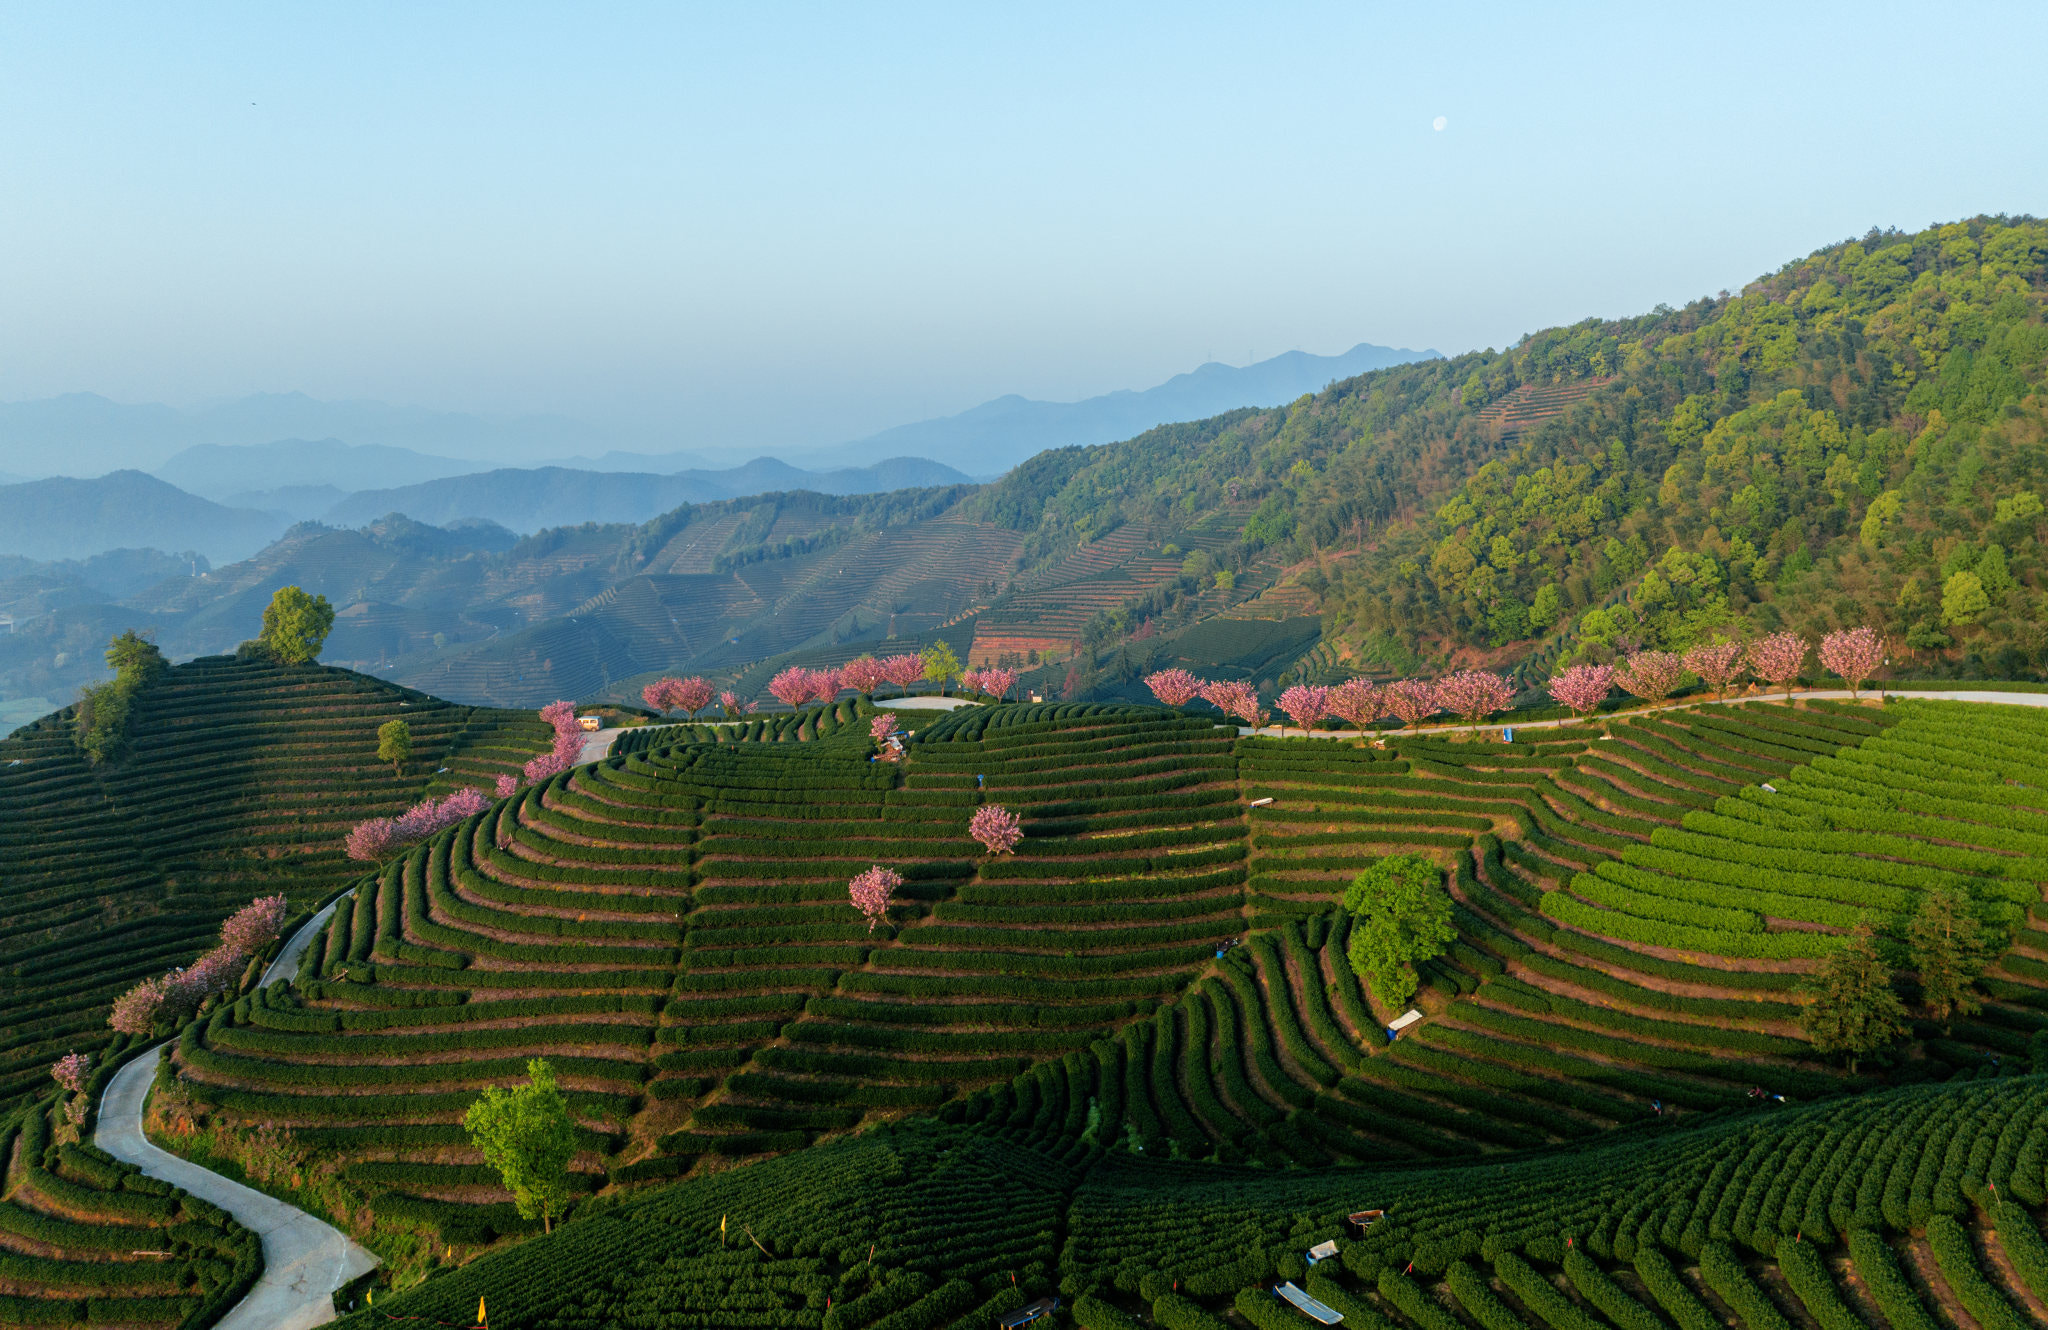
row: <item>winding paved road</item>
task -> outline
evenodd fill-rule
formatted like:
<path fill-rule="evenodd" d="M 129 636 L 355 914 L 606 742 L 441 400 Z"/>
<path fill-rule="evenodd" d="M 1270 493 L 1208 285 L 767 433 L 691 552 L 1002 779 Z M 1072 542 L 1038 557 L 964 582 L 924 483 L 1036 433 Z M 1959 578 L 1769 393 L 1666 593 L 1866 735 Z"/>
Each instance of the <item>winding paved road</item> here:
<path fill-rule="evenodd" d="M 94 1143 L 108 1153 L 221 1208 L 260 1236 L 265 1270 L 249 1293 L 216 1323 L 216 1330 L 306 1330 L 335 1319 L 332 1291 L 376 1266 L 377 1258 L 334 1227 L 290 1205 L 164 1151 L 147 1140 L 142 1129 L 146 1097 L 166 1045 L 160 1044 L 129 1062 L 115 1074 L 104 1093 Z M 311 940 L 340 901 L 320 911 L 294 934 L 264 975 L 264 983 L 291 976 Z"/>

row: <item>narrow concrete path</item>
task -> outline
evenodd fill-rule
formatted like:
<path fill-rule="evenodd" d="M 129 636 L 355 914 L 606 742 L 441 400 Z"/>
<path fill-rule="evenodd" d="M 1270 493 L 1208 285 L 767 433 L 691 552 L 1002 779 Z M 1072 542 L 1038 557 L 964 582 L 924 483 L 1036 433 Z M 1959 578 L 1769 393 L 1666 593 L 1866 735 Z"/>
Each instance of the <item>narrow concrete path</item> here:
<path fill-rule="evenodd" d="M 301 960 L 313 940 L 342 903 L 352 901 L 356 893 L 351 889 L 323 907 L 292 936 L 263 973 L 259 984 L 266 987 L 280 979 L 289 980 L 294 978 Z"/>
<path fill-rule="evenodd" d="M 609 755 L 610 748 L 617 737 L 626 731 L 624 727 L 601 729 L 589 734 L 585 739 L 577 760 L 578 765 L 588 764 L 600 761 Z"/>
<path fill-rule="evenodd" d="M 110 1081 L 103 1097 L 94 1142 L 106 1152 L 225 1210 L 260 1237 L 265 1268 L 256 1285 L 216 1325 L 216 1330 L 305 1330 L 335 1319 L 332 1291 L 378 1265 L 377 1257 L 330 1225 L 290 1205 L 160 1149 L 148 1141 L 143 1130 L 144 1103 L 166 1045 L 160 1044 L 123 1066 Z M 293 977 L 303 954 L 338 906 L 354 897 L 352 890 L 320 910 L 291 937 L 261 978 L 263 984 Z"/>
<path fill-rule="evenodd" d="M 335 1319 L 332 1291 L 376 1266 L 378 1259 L 338 1230 L 284 1202 L 230 1180 L 158 1148 L 145 1138 L 142 1123 L 145 1098 L 166 1045 L 158 1045 L 118 1070 L 103 1097 L 94 1143 L 108 1153 L 223 1209 L 260 1236 L 265 1267 L 256 1285 L 216 1325 L 216 1330 L 306 1330 Z"/>

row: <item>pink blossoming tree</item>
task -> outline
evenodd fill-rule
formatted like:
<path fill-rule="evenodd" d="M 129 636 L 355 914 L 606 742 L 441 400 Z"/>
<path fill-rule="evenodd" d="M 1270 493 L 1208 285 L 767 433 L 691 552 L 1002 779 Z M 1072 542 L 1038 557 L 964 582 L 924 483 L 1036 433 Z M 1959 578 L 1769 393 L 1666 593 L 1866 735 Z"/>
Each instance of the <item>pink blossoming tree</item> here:
<path fill-rule="evenodd" d="M 1438 681 L 1435 689 L 1438 702 L 1444 709 L 1464 718 L 1468 724 L 1477 725 L 1490 715 L 1507 709 L 1512 699 L 1512 688 L 1505 676 L 1485 671 L 1468 670 L 1451 674 Z"/>
<path fill-rule="evenodd" d="M 147 1034 L 154 1028 L 164 1011 L 166 999 L 166 981 L 161 978 L 143 980 L 114 1001 L 109 1020 L 110 1026 L 118 1032 L 129 1034 Z"/>
<path fill-rule="evenodd" d="M 1329 713 L 1330 688 L 1318 685 L 1295 684 L 1283 691 L 1278 700 L 1279 709 L 1293 720 L 1296 726 L 1306 732 Z"/>
<path fill-rule="evenodd" d="M 1548 693 L 1557 703 L 1568 708 L 1582 718 L 1591 715 L 1605 699 L 1612 689 L 1614 672 L 1610 665 L 1577 664 L 1549 680 Z"/>
<path fill-rule="evenodd" d="M 399 841 L 394 820 L 389 818 L 376 818 L 357 824 L 345 835 L 344 846 L 347 857 L 354 860 L 368 862 L 380 862 L 398 847 Z"/>
<path fill-rule="evenodd" d="M 52 1077 L 70 1096 L 64 1104 L 65 1119 L 74 1126 L 82 1126 L 90 1110 L 90 1104 L 84 1094 L 91 1066 L 90 1055 L 73 1051 L 57 1061 L 50 1069 Z"/>
<path fill-rule="evenodd" d="M 1747 659 L 1750 670 L 1761 679 L 1781 687 L 1788 702 L 1791 688 L 1803 667 L 1808 648 L 1806 640 L 1797 633 L 1786 631 L 1769 635 L 1752 643 L 1748 649 Z"/>
<path fill-rule="evenodd" d="M 1817 652 L 1822 665 L 1848 683 L 1853 697 L 1858 694 L 1863 683 L 1875 674 L 1884 661 L 1886 648 L 1885 640 L 1868 625 L 1829 633 L 1823 639 Z"/>
<path fill-rule="evenodd" d="M 1740 642 L 1721 641 L 1696 645 L 1686 652 L 1683 659 L 1685 668 L 1713 688 L 1717 699 L 1724 696 L 1735 680 L 1743 671 L 1743 648 Z"/>
<path fill-rule="evenodd" d="M 243 955 L 255 954 L 280 936 L 288 914 L 288 899 L 283 894 L 256 899 L 233 914 L 223 923 L 220 934 L 222 945 Z"/>
<path fill-rule="evenodd" d="M 875 927 L 886 919 L 889 897 L 892 891 L 903 883 L 901 876 L 892 870 L 881 866 L 874 866 L 851 879 L 849 886 L 850 901 L 868 921 L 868 930 L 871 934 Z"/>
<path fill-rule="evenodd" d="M 1204 682 L 1186 669 L 1173 668 L 1149 674 L 1143 681 L 1163 705 L 1179 709 L 1203 692 Z"/>
<path fill-rule="evenodd" d="M 841 672 L 844 685 L 865 696 L 871 697 L 879 686 L 887 681 L 880 662 L 873 655 L 867 654 L 848 662 Z"/>
<path fill-rule="evenodd" d="M 1218 707 L 1226 716 L 1236 718 L 1253 727 L 1258 727 L 1262 715 L 1256 691 L 1251 684 L 1241 681 L 1225 681 L 1205 683 L 1200 694 L 1205 700 Z"/>
<path fill-rule="evenodd" d="M 509 798 L 516 794 L 519 788 L 519 782 L 518 778 L 506 773 L 501 773 L 495 779 L 495 790 L 498 798 Z"/>
<path fill-rule="evenodd" d="M 969 823 L 969 834 L 992 856 L 1012 852 L 1023 837 L 1020 819 L 1007 809 L 996 805 L 986 805 L 977 809 Z"/>
<path fill-rule="evenodd" d="M 692 718 L 712 701 L 713 691 L 709 682 L 698 675 L 686 679 L 664 678 L 647 685 L 643 690 L 643 699 L 649 707 L 661 712 L 680 710 Z"/>
<path fill-rule="evenodd" d="M 1353 678 L 1332 688 L 1326 704 L 1328 714 L 1336 717 L 1360 730 L 1368 729 L 1386 710 L 1379 688 L 1367 679 Z"/>
<path fill-rule="evenodd" d="M 1663 703 L 1683 681 L 1686 673 L 1682 658 L 1672 653 L 1652 650 L 1633 653 L 1615 670 L 1614 681 L 1628 693 L 1652 705 Z"/>
<path fill-rule="evenodd" d="M 810 670 L 799 666 L 792 666 L 776 674 L 767 685 L 769 693 L 788 707 L 801 708 L 811 699 L 813 688 Z"/>
<path fill-rule="evenodd" d="M 1006 700 L 1008 693 L 1016 684 L 1017 672 L 1011 669 L 991 666 L 963 675 L 963 685 L 999 700 Z M 971 685 L 967 681 L 969 674 L 976 679 Z"/>
<path fill-rule="evenodd" d="M 1402 679 L 1387 686 L 1381 691 L 1384 708 L 1399 719 L 1409 729 L 1417 728 L 1420 722 L 1443 708 L 1435 685 L 1424 680 Z"/>
<path fill-rule="evenodd" d="M 870 730 L 871 737 L 878 745 L 894 731 L 897 721 L 896 714 L 883 712 L 871 717 Z"/>
<path fill-rule="evenodd" d="M 925 662 L 922 656 L 916 653 L 905 653 L 881 659 L 880 664 L 885 680 L 907 694 L 910 688 L 923 679 L 925 671 Z"/>
<path fill-rule="evenodd" d="M 91 1066 L 90 1055 L 72 1051 L 52 1065 L 50 1072 L 54 1080 L 67 1091 L 74 1094 L 84 1092 Z"/>

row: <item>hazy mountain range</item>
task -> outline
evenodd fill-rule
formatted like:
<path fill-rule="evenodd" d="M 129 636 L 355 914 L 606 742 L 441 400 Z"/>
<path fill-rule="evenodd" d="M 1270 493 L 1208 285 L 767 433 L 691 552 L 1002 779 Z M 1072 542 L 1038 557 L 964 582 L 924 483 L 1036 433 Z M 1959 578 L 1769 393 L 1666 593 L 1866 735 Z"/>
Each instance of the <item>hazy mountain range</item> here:
<path fill-rule="evenodd" d="M 634 451 L 641 438 L 611 427 L 555 416 L 488 417 L 363 401 L 323 402 L 299 393 L 278 393 L 188 409 L 113 401 L 91 393 L 0 404 L 0 479 L 62 475 L 89 477 L 117 469 L 147 470 L 192 493 L 238 506 L 272 507 L 264 496 L 328 486 L 342 494 L 403 486 L 511 466 L 666 475 L 728 467 L 749 455 L 747 441 L 701 440 L 688 450 Z M 1234 407 L 1279 405 L 1355 373 L 1437 354 L 1361 344 L 1340 355 L 1325 357 L 1292 352 L 1242 368 L 1210 363 L 1144 391 L 1120 391 L 1074 403 L 1041 402 L 1010 394 L 954 416 L 906 424 L 860 439 L 819 448 L 781 450 L 804 468 L 827 471 L 864 467 L 886 458 L 927 458 L 979 479 L 989 479 L 1048 448 L 1114 441 L 1164 423 L 1202 418 Z M 268 446 L 261 457 L 242 451 L 253 445 Z"/>

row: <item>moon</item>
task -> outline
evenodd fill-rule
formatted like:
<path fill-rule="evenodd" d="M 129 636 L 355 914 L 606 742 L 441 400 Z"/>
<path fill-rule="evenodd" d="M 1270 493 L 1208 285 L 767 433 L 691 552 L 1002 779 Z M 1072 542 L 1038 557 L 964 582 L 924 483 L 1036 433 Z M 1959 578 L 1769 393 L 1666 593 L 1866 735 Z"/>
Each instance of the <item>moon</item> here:
<path fill-rule="evenodd" d="M 1448 122 L 1446 116 L 1437 115 L 1432 122 L 1432 126 L 1434 130 L 1440 132 L 1445 130 Z"/>

